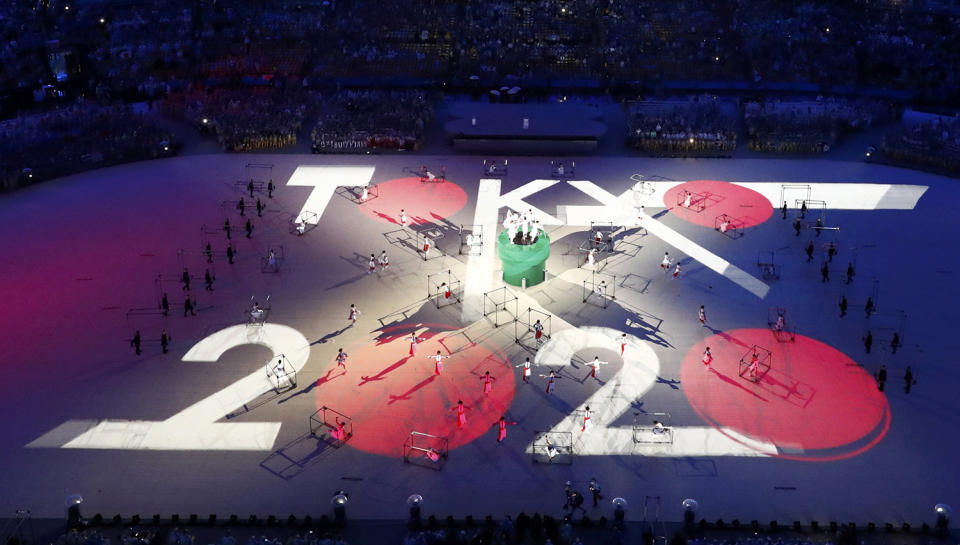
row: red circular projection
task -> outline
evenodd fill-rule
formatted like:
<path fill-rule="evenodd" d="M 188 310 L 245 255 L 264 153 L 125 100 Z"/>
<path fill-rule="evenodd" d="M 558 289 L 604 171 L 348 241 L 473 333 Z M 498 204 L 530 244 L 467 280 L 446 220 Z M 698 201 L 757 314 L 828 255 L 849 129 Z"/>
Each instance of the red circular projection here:
<path fill-rule="evenodd" d="M 376 185 L 377 196 L 360 205 L 359 209 L 366 215 L 374 219 L 399 225 L 401 209 L 406 212 L 408 224 L 425 224 L 447 219 L 462 209 L 468 200 L 464 190 L 458 185 L 449 181 L 434 183 L 422 183 L 419 177 L 409 177 L 390 180 Z"/>
<path fill-rule="evenodd" d="M 668 190 L 664 195 L 665 206 L 675 215 L 691 223 L 712 228 L 717 226 L 717 218 L 724 214 L 742 223 L 742 228 L 758 225 L 769 219 L 773 211 L 770 201 L 758 192 L 733 183 L 707 180 L 698 180 L 683 183 Z M 685 197 L 687 191 L 691 194 L 690 205 L 685 207 Z"/>
<path fill-rule="evenodd" d="M 436 324 L 413 324 L 386 328 L 376 340 L 364 345 L 343 348 L 349 354 L 346 373 L 332 361 L 316 385 L 316 405 L 330 407 L 352 419 L 354 435 L 347 444 L 367 452 L 398 457 L 402 456 L 404 443 L 412 430 L 448 438 L 450 449 L 469 443 L 488 431 L 512 403 L 515 392 L 514 375 L 505 358 L 494 348 L 472 342 L 452 327 Z M 467 406 L 466 425 L 458 430 L 456 407 L 459 399 Z M 443 369 L 440 375 L 435 374 L 435 359 L 428 358 L 438 352 L 451 358 L 443 360 Z M 491 392 L 485 396 L 482 378 L 488 370 L 493 379 Z M 410 355 L 410 337 L 415 331 L 419 339 L 415 356 Z"/>
<path fill-rule="evenodd" d="M 682 362 L 681 381 L 691 405 L 706 422 L 721 430 L 726 428 L 775 445 L 781 457 L 803 460 L 834 460 L 860 454 L 880 442 L 890 425 L 890 412 L 887 400 L 871 376 L 853 360 L 841 352 L 814 339 L 797 335 L 794 342 L 778 342 L 770 329 L 741 329 L 712 336 L 693 347 Z M 761 367 L 757 382 L 749 381 L 749 371 L 740 377 L 740 358 L 750 361 L 754 345 L 771 351 L 771 367 L 766 373 Z M 710 347 L 713 359 L 709 369 L 701 362 L 706 347 Z"/>

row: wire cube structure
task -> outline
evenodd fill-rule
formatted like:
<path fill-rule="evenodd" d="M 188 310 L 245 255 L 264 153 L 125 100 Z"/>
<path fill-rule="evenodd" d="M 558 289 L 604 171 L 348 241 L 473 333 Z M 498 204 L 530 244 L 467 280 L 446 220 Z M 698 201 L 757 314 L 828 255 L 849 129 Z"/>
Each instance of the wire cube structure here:
<path fill-rule="evenodd" d="M 745 222 L 739 218 L 736 218 L 724 213 L 715 217 L 714 224 L 714 229 L 722 234 L 734 239 L 742 237 L 745 233 Z"/>
<path fill-rule="evenodd" d="M 283 245 L 269 248 L 266 254 L 260 260 L 261 272 L 266 273 L 279 273 L 282 265 L 286 260 L 285 255 L 285 249 Z"/>
<path fill-rule="evenodd" d="M 510 321 L 515 321 L 518 317 L 518 298 L 509 290 L 505 286 L 483 293 L 483 316 L 492 320 L 494 327 L 498 327 Z M 510 319 L 505 321 L 501 321 L 500 316 L 501 312 L 508 314 Z"/>
<path fill-rule="evenodd" d="M 698 213 L 702 211 L 706 208 L 708 202 L 708 198 L 707 194 L 699 192 L 695 193 L 688 191 L 680 191 L 677 195 L 677 206 L 691 210 Z"/>
<path fill-rule="evenodd" d="M 532 444 L 531 453 L 533 463 L 569 465 L 573 465 L 574 454 L 573 445 L 572 432 L 558 432 L 548 431 L 544 432 L 538 431 Z"/>
<path fill-rule="evenodd" d="M 755 383 L 759 382 L 770 370 L 772 363 L 772 354 L 770 350 L 754 344 L 750 349 L 742 355 L 739 361 L 739 369 L 738 373 L 740 377 Z"/>
<path fill-rule="evenodd" d="M 576 171 L 576 163 L 572 162 L 566 165 L 561 161 L 550 161 L 550 173 L 552 179 L 564 180 L 574 178 Z"/>
<path fill-rule="evenodd" d="M 266 376 L 277 393 L 292 389 L 297 386 L 297 371 L 284 354 L 281 354 L 270 359 L 265 363 L 265 370 Z"/>
<path fill-rule="evenodd" d="M 268 294 L 262 305 L 256 298 L 256 296 L 251 296 L 248 310 L 245 311 L 245 321 L 248 326 L 258 326 L 262 327 L 267 321 L 271 310 L 270 297 Z"/>
<path fill-rule="evenodd" d="M 354 436 L 352 419 L 343 414 L 328 407 L 323 406 L 310 416 L 309 421 L 310 435 L 317 437 L 328 437 L 332 445 L 338 448 Z"/>
<path fill-rule="evenodd" d="M 757 261 L 757 265 L 763 278 L 769 280 L 779 279 L 781 271 L 776 262 L 775 253 L 772 251 L 762 251 L 758 253 Z"/>
<path fill-rule="evenodd" d="M 582 284 L 582 302 L 600 306 L 604 309 L 608 307 L 610 301 L 615 300 L 616 276 L 603 273 L 594 272 L 589 279 L 585 279 Z"/>
<path fill-rule="evenodd" d="M 784 307 L 777 306 L 775 307 L 769 307 L 767 320 L 768 326 L 771 330 L 776 340 L 781 343 L 786 342 L 794 342 L 797 334 L 796 325 L 787 322 L 787 309 Z"/>
<path fill-rule="evenodd" d="M 441 258 L 443 255 L 439 248 L 438 243 L 444 236 L 443 231 L 435 228 L 429 228 L 415 233 L 416 239 L 416 249 L 418 253 L 424 261 L 430 259 Z M 429 248 L 427 245 L 429 240 Z"/>
<path fill-rule="evenodd" d="M 515 328 L 515 343 L 534 348 L 539 347 L 545 340 L 550 338 L 551 332 L 551 315 L 547 313 L 529 307 L 526 311 L 522 312 L 514 322 Z"/>
<path fill-rule="evenodd" d="M 483 225 L 465 225 L 461 224 L 459 230 L 460 244 L 459 255 L 481 255 L 483 248 Z"/>
<path fill-rule="evenodd" d="M 456 304 L 461 302 L 462 292 L 462 285 L 460 280 L 449 270 L 443 272 L 428 274 L 427 279 L 428 297 L 438 309 L 444 306 Z"/>
<path fill-rule="evenodd" d="M 319 216 L 316 212 L 308 211 L 303 211 L 295 217 L 290 226 L 290 232 L 297 236 L 302 236 L 315 228 L 319 222 Z"/>
<path fill-rule="evenodd" d="M 448 458 L 448 438 L 411 430 L 403 445 L 403 459 L 405 463 L 423 466 L 436 470 L 442 470 Z"/>

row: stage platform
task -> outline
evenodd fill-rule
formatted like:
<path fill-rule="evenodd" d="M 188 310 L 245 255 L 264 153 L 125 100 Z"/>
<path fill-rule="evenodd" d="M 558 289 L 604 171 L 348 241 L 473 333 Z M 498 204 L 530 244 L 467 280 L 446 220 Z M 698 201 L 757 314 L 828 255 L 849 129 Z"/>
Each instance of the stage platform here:
<path fill-rule="evenodd" d="M 443 126 L 456 151 L 475 153 L 508 153 L 512 155 L 564 155 L 589 154 L 596 151 L 598 139 L 606 132 L 606 125 L 598 120 L 602 115 L 599 109 L 583 104 L 511 104 L 460 103 L 454 105 L 450 113 L 453 118 Z"/>
<path fill-rule="evenodd" d="M 330 498 L 337 489 L 349 492 L 351 519 L 406 519 L 409 494 L 425 497 L 424 514 L 503 518 L 523 511 L 562 516 L 565 481 L 586 495 L 588 516 L 613 518 L 612 498 L 628 499 L 627 520 L 640 521 L 645 496 L 660 496 L 663 520 L 680 521 L 685 497 L 701 503 L 697 518 L 754 520 L 932 524 L 934 503 L 958 503 L 960 443 L 944 438 L 958 422 L 960 377 L 945 338 L 954 316 L 943 295 L 955 292 L 957 262 L 942 242 L 960 235 L 951 215 L 960 187 L 955 180 L 872 164 L 815 160 L 671 160 L 576 156 L 576 181 L 545 180 L 549 159 L 509 156 L 509 180 L 482 177 L 482 157 L 381 157 L 216 154 L 180 157 L 104 169 L 36 185 L 0 198 L 0 298 L 6 307 L 0 341 L 5 377 L 0 383 L 0 514 L 29 508 L 36 517 L 62 517 L 65 497 L 82 493 L 85 514 L 239 516 L 331 515 Z M 483 317 L 482 295 L 502 287 L 494 243 L 504 207 L 538 214 L 551 241 L 545 282 L 526 290 L 509 285 L 511 306 Z M 235 173 L 253 161 L 272 164 L 277 191 L 247 239 L 237 212 L 219 206 L 240 196 Z M 795 198 L 825 201 L 825 217 L 838 231 L 794 233 Z M 592 221 L 617 226 L 597 271 L 581 267 Z M 755 345 L 770 351 L 769 366 L 758 377 L 738 375 L 738 360 Z M 438 306 L 427 276 L 446 272 L 459 282 L 458 300 Z M 512 318 L 537 316 L 550 315 L 546 339 L 520 338 Z M 788 308 L 793 342 L 778 342 L 767 323 L 770 307 Z M 460 226 L 484 225 L 482 250 L 460 255 Z M 426 184 L 409 174 L 421 165 L 445 164 L 447 181 Z M 713 228 L 721 212 L 741 219 L 745 236 L 732 239 Z M 836 245 L 825 283 L 820 253 L 807 263 L 808 243 Z M 424 457 L 403 459 L 412 431 L 444 440 L 422 445 Z M 583 300 L 583 285 L 613 284 L 603 305 Z M 339 185 L 357 185 L 375 185 L 378 197 L 361 204 Z M 669 413 L 670 442 L 647 436 L 661 413 Z M 283 266 L 267 275 L 261 263 L 271 248 L 282 248 Z M 778 275 L 763 275 L 757 255 L 775 250 Z M 267 306 L 266 323 L 250 323 L 251 297 Z M 703 208 L 677 206 L 681 191 L 705 196 Z M 597 478 L 606 499 L 594 509 L 587 488 Z M 294 220 L 307 217 L 318 224 L 301 235 L 291 231 Z M 369 271 L 369 258 L 387 251 L 390 265 Z M 325 406 L 331 410 L 311 435 L 311 416 Z M 883 365 L 889 377 L 882 392 L 873 377 Z M 526 357 L 534 364 L 529 384 L 520 375 Z M 185 298 L 196 300 L 196 315 L 183 316 Z M 202 285 L 206 269 L 216 273 L 211 292 Z M 500 416 L 508 423 L 503 443 L 496 441 Z M 909 365 L 916 381 L 907 393 L 903 376 Z M 130 342 L 136 329 L 143 335 L 139 356 Z M 546 439 L 561 451 L 555 463 L 546 452 Z M 842 281 L 848 262 L 857 270 L 852 283 Z M 681 272 L 660 268 L 665 252 Z M 193 281 L 189 292 L 179 282 L 185 267 Z M 220 227 L 227 218 L 235 226 L 230 241 Z M 446 455 L 441 463 L 428 462 L 430 448 Z M 165 317 L 159 302 L 165 292 L 172 308 Z M 714 356 L 708 369 L 701 361 L 707 345 Z M 894 331 L 902 341 L 895 355 L 889 344 Z M 463 401 L 465 418 L 458 427 L 456 402 Z M 850 303 L 844 318 L 836 305 L 842 296 Z M 340 348 L 349 355 L 341 368 L 334 359 Z M 786 220 L 779 211 L 780 198 L 790 201 Z M 355 324 L 347 316 L 351 303 L 360 311 Z M 869 330 L 874 340 L 869 354 L 862 341 Z M 545 390 L 551 370 L 557 378 L 551 394 Z M 868 318 L 863 306 L 869 296 L 876 307 Z M 159 343 L 164 329 L 170 339 L 166 354 Z M 596 378 L 586 363 L 600 360 Z M 350 432 L 337 438 L 338 421 Z M 638 188 L 631 175 L 651 182 Z M 213 263 L 201 251 L 210 243 Z M 696 316 L 704 304 L 706 325 Z"/>

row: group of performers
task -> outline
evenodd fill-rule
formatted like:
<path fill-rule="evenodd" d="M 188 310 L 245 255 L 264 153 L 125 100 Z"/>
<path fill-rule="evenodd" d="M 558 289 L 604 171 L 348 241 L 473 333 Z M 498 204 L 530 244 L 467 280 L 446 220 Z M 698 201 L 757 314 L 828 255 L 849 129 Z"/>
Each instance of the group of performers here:
<path fill-rule="evenodd" d="M 503 224 L 508 233 L 508 243 L 522 245 L 535 244 L 542 230 L 542 222 L 537 218 L 532 209 L 528 209 L 526 213 L 520 214 L 509 210 Z"/>

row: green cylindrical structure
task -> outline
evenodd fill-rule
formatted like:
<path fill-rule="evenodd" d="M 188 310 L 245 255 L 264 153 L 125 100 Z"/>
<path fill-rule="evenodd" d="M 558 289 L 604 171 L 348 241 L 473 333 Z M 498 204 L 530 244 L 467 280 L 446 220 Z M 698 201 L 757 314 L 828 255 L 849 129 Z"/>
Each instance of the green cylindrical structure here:
<path fill-rule="evenodd" d="M 517 286 L 521 286 L 523 277 L 527 279 L 527 286 L 537 285 L 545 280 L 545 264 L 550 252 L 550 238 L 544 231 L 538 238 L 536 243 L 529 245 L 516 245 L 508 242 L 508 231 L 504 230 L 498 235 L 498 254 L 502 262 L 503 276 L 504 282 Z"/>

